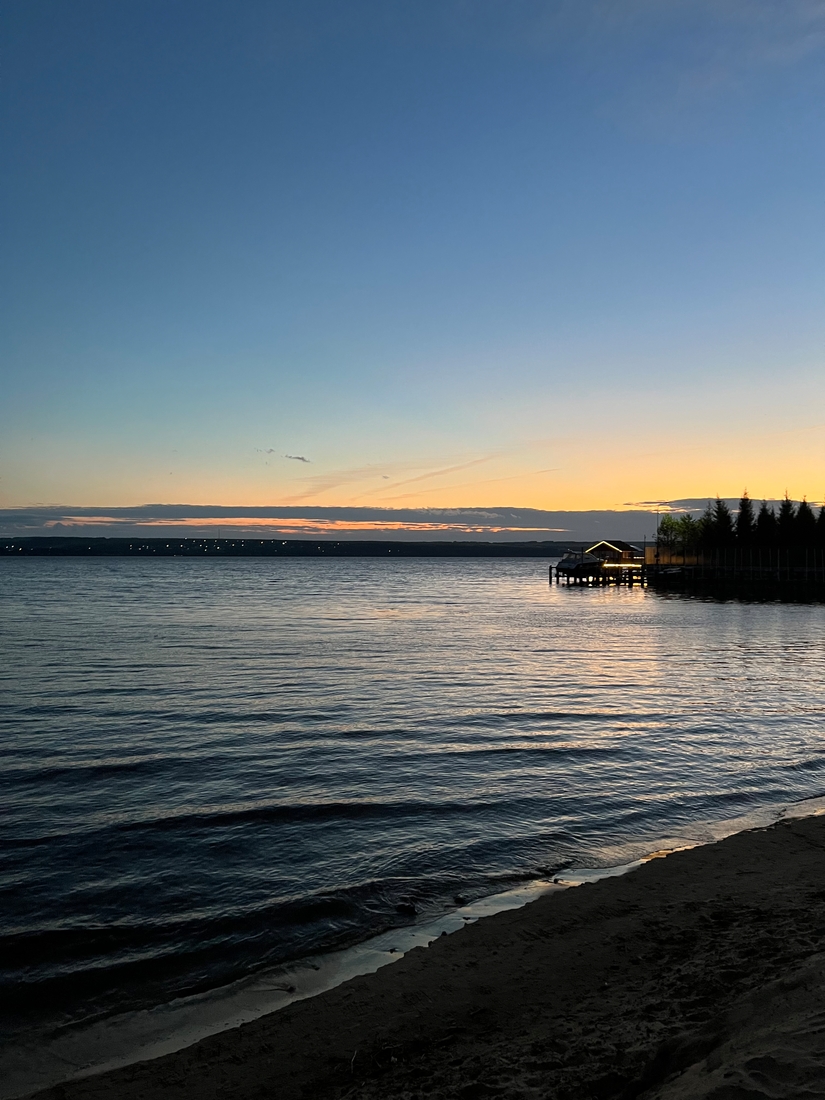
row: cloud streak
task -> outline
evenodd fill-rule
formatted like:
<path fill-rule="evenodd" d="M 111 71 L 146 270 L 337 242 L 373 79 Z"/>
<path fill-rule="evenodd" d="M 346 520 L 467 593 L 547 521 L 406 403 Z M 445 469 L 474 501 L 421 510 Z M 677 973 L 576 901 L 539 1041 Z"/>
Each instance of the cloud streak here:
<path fill-rule="evenodd" d="M 391 486 L 384 488 L 394 490 L 404 486 L 418 483 L 435 478 L 448 475 L 452 473 L 465 470 L 491 461 L 497 457 L 496 455 L 490 455 L 463 463 L 438 469 L 403 480 L 395 483 Z"/>
<path fill-rule="evenodd" d="M 552 511 L 514 507 L 478 508 L 420 508 L 291 506 L 253 507 L 157 504 L 126 508 L 91 508 L 48 506 L 0 510 L 0 534 L 6 537 L 84 534 L 102 536 L 196 535 L 281 538 L 377 538 L 503 541 L 523 540 L 580 541 L 605 537 L 641 539 L 655 531 L 656 513 L 648 508 L 623 511 Z M 697 512 L 707 503 L 703 500 L 695 505 Z"/>

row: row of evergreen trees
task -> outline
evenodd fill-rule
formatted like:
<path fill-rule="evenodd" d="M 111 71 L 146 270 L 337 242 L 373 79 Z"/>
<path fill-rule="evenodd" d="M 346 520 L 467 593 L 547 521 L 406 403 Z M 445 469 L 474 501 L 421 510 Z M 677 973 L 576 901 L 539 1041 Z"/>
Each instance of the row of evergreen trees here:
<path fill-rule="evenodd" d="M 763 500 L 757 512 L 746 491 L 739 502 L 738 512 L 732 513 L 725 501 L 717 497 L 714 503 L 709 502 L 704 514 L 697 520 L 687 513 L 677 518 L 669 515 L 662 518 L 658 527 L 657 544 L 680 553 L 730 548 L 770 549 L 774 548 L 791 549 L 825 548 L 825 503 L 816 514 L 805 499 L 797 505 L 786 496 L 776 511 Z"/>

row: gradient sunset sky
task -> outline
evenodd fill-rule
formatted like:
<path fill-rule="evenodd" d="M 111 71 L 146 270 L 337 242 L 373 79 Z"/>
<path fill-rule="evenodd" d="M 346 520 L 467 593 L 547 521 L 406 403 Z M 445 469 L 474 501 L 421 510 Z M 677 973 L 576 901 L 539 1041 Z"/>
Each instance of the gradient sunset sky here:
<path fill-rule="evenodd" d="M 825 2 L 821 0 L 473 0 L 342 2 L 4 0 L 2 18 L 3 291 L 0 324 L 0 505 L 138 506 L 149 502 L 294 507 L 614 509 L 637 501 L 710 496 L 825 495 Z"/>

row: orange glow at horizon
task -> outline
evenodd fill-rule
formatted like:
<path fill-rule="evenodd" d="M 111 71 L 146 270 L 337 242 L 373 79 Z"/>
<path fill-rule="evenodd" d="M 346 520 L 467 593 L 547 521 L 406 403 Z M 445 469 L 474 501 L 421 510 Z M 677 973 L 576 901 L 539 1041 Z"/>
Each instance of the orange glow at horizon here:
<path fill-rule="evenodd" d="M 313 453 L 312 462 L 298 467 L 287 461 L 275 467 L 241 452 L 211 455 L 206 461 L 177 459 L 175 470 L 154 458 L 117 468 L 98 455 L 81 463 L 62 463 L 45 447 L 34 462 L 11 465 L 0 487 L 1 507 L 29 507 L 40 501 L 63 502 L 67 514 L 75 508 L 129 507 L 147 503 L 260 508 L 332 507 L 394 509 L 530 508 L 552 511 L 625 510 L 636 502 L 688 499 L 738 498 L 745 489 L 754 500 L 806 497 L 814 505 L 825 498 L 825 425 L 815 423 L 792 430 L 702 433 L 692 435 L 679 420 L 630 435 L 625 427 L 591 425 L 585 434 L 528 439 L 496 450 L 442 450 L 424 454 L 382 454 Z M 307 523 L 277 520 L 284 530 L 307 527 Z M 317 530 L 338 530 L 325 522 Z"/>
<path fill-rule="evenodd" d="M 335 520 L 292 518 L 248 517 L 214 517 L 206 516 L 175 519 L 128 520 L 128 526 L 148 529 L 174 527 L 187 527 L 194 528 L 211 527 L 257 529 L 288 533 L 298 530 L 327 534 L 337 532 L 359 531 L 464 532 L 469 534 L 492 533 L 567 533 L 565 528 L 531 527 L 474 524 L 458 522 L 424 522 Z M 108 527 L 122 525 L 124 521 L 115 517 L 103 516 L 65 516 L 58 520 L 48 520 L 43 527 L 52 528 L 56 526 Z"/>

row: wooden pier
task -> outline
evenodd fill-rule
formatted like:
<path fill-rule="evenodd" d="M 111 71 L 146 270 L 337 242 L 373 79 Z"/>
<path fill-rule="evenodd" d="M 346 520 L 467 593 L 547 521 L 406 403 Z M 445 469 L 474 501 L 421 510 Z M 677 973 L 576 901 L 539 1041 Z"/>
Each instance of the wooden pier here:
<path fill-rule="evenodd" d="M 596 544 L 587 550 L 568 552 L 549 572 L 550 583 L 587 587 L 615 585 L 642 586 L 666 592 L 680 592 L 724 598 L 808 600 L 825 600 L 825 549 L 761 549 L 733 548 L 681 555 L 654 545 L 641 548 L 616 542 Z"/>
<path fill-rule="evenodd" d="M 555 567 L 550 566 L 550 583 L 555 573 L 555 583 L 580 586 L 635 585 L 644 583 L 645 573 L 645 549 L 620 540 L 598 542 L 584 551 L 568 551 Z"/>
<path fill-rule="evenodd" d="M 645 568 L 623 570 L 615 569 L 609 570 L 601 569 L 590 572 L 572 574 L 568 572 L 558 573 L 558 567 L 549 566 L 550 582 L 552 584 L 555 575 L 555 584 L 563 583 L 569 586 L 599 587 L 613 585 L 622 585 L 630 587 L 646 584 L 647 580 Z"/>

